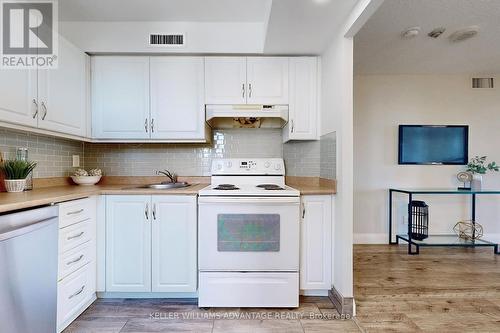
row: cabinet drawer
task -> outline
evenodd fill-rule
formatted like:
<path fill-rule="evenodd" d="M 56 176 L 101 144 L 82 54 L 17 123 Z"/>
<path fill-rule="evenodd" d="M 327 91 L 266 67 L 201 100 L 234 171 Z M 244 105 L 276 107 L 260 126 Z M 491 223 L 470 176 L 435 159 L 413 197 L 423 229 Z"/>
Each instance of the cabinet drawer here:
<path fill-rule="evenodd" d="M 94 243 L 91 240 L 75 248 L 64 253 L 59 255 L 59 259 L 58 270 L 59 271 L 58 276 L 59 280 L 74 272 L 92 260 L 92 254 L 91 247 Z"/>
<path fill-rule="evenodd" d="M 299 307 L 299 274 L 294 272 L 279 272 L 274 273 L 268 272 L 199 272 L 199 292 L 198 307 L 269 307 L 273 308 L 280 307 Z"/>
<path fill-rule="evenodd" d="M 91 220 L 86 220 L 59 230 L 59 253 L 63 253 L 76 247 L 90 240 L 91 238 Z"/>
<path fill-rule="evenodd" d="M 91 218 L 91 211 L 90 200 L 88 198 L 66 202 L 59 204 L 59 225 L 61 229 L 68 226 Z"/>
<path fill-rule="evenodd" d="M 57 319 L 58 325 L 59 325 L 67 320 L 76 312 L 80 310 L 84 304 L 91 296 L 93 292 L 92 279 L 92 270 L 89 263 L 75 272 L 65 278 L 58 283 Z"/>

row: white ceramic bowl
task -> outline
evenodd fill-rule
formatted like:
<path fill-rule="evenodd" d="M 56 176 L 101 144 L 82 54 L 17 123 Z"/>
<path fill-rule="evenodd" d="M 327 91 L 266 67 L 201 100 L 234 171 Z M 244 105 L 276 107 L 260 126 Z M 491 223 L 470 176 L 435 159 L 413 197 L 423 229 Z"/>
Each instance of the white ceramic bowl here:
<path fill-rule="evenodd" d="M 100 181 L 101 177 L 102 176 L 71 176 L 72 179 L 76 184 L 81 185 L 94 185 Z"/>

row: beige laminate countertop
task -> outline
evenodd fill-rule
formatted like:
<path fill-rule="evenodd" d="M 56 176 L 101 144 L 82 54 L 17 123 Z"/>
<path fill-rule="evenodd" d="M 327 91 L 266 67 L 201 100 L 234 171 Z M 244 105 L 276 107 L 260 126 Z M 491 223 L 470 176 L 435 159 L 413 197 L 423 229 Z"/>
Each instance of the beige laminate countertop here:
<path fill-rule="evenodd" d="M 149 195 L 153 194 L 170 195 L 197 195 L 200 190 L 209 185 L 205 183 L 197 183 L 185 188 L 172 189 L 166 190 L 158 190 L 146 188 L 140 188 L 139 185 L 107 185 L 85 186 L 69 185 L 45 187 L 19 193 L 8 193 L 4 192 L 0 193 L 0 213 L 55 203 L 78 199 L 93 195 L 107 194 L 110 195 Z M 289 183 L 288 185 L 300 191 L 301 195 L 327 195 L 336 193 L 335 187 L 321 184 L 311 184 Z"/>
<path fill-rule="evenodd" d="M 173 195 L 197 195 L 199 190 L 209 185 L 207 184 L 194 184 L 189 187 L 165 190 L 158 190 L 146 188 L 137 188 L 138 185 L 107 185 L 85 186 L 69 185 L 63 186 L 45 187 L 19 193 L 8 193 L 4 192 L 0 193 L 0 213 L 60 202 L 78 199 L 93 195 L 108 194 L 127 194 L 131 195 L 135 194 L 140 195 L 154 194 Z"/>
<path fill-rule="evenodd" d="M 322 185 L 316 185 L 296 184 L 292 183 L 287 185 L 297 190 L 299 190 L 301 195 L 327 195 L 336 194 L 336 189 L 330 186 Z"/>

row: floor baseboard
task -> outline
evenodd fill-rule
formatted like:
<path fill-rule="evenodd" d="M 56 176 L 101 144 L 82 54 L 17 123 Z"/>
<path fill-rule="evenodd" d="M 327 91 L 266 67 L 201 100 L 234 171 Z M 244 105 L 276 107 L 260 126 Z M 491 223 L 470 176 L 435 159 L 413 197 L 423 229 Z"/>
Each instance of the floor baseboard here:
<path fill-rule="evenodd" d="M 333 287 L 329 292 L 329 297 L 332 302 L 339 313 L 339 314 L 352 317 L 354 316 L 355 312 L 354 298 L 352 297 L 344 297 Z"/>
<path fill-rule="evenodd" d="M 388 242 L 388 234 L 384 233 L 354 233 L 353 238 L 354 244 L 387 244 Z"/>
<path fill-rule="evenodd" d="M 388 244 L 388 234 L 384 233 L 355 233 L 353 236 L 353 244 Z M 500 233 L 485 233 L 482 238 L 482 239 L 495 242 L 500 242 Z M 436 233 L 439 234 L 448 234 L 446 233 Z M 452 230 L 449 234 L 454 232 Z"/>

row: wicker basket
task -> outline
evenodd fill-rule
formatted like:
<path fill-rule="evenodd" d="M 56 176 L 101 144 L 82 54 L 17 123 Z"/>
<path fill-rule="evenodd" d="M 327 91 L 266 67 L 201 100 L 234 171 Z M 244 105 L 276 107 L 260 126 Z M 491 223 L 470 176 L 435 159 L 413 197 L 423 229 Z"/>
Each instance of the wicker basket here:
<path fill-rule="evenodd" d="M 6 191 L 9 192 L 22 192 L 25 188 L 26 183 L 26 179 L 22 179 L 10 180 L 6 179 L 4 180 Z"/>

